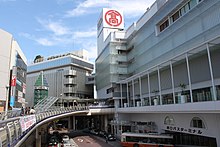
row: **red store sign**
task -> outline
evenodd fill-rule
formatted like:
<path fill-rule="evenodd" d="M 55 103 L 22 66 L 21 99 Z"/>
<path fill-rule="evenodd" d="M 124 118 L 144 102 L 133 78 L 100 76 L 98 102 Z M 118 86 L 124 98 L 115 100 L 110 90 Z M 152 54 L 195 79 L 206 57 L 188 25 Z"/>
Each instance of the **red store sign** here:
<path fill-rule="evenodd" d="M 16 86 L 16 76 L 13 75 L 11 81 L 11 86 Z"/>

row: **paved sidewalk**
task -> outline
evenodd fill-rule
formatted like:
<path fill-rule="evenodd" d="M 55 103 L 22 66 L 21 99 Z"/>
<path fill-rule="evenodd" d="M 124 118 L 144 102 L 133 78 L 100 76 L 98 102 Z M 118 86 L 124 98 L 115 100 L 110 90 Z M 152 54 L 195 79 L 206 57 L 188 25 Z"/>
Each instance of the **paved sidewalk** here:
<path fill-rule="evenodd" d="M 78 146 L 72 138 L 70 140 L 71 145 L 73 145 L 73 147 L 78 147 Z"/>

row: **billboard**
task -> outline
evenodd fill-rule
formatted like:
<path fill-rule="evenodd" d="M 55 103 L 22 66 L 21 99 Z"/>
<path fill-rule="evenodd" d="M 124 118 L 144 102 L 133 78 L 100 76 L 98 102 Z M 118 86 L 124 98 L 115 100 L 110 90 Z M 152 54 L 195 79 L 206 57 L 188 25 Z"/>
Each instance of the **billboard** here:
<path fill-rule="evenodd" d="M 36 119 L 35 115 L 28 115 L 26 116 L 20 117 L 20 120 L 19 120 L 21 127 L 23 133 L 25 131 L 36 123 Z"/>
<path fill-rule="evenodd" d="M 119 10 L 113 9 L 111 9 L 103 8 L 102 13 L 98 22 L 97 30 L 99 31 L 103 29 L 101 28 L 111 28 L 124 29 L 124 19 L 123 12 Z"/>

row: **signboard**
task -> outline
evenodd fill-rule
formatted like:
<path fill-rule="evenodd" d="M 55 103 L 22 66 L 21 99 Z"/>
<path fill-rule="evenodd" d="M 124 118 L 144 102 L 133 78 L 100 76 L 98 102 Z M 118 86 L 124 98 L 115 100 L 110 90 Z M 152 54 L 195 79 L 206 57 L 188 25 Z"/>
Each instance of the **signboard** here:
<path fill-rule="evenodd" d="M 26 84 L 24 82 L 22 88 L 23 88 L 23 92 L 25 95 L 26 91 Z"/>
<path fill-rule="evenodd" d="M 120 26 L 122 22 L 122 16 L 118 11 L 114 10 L 107 10 L 109 11 L 105 12 L 105 18 L 104 16 L 105 20 L 105 21 L 109 26 L 116 27 Z"/>
<path fill-rule="evenodd" d="M 20 103 L 24 103 L 25 101 L 25 99 L 23 97 L 23 92 L 19 91 L 18 92 L 18 102 Z"/>
<path fill-rule="evenodd" d="M 124 23 L 123 12 L 119 10 L 111 9 L 103 8 L 101 17 L 100 18 L 98 24 L 98 30 L 102 30 L 103 26 L 105 28 L 113 28 L 124 29 Z"/>
<path fill-rule="evenodd" d="M 13 107 L 15 103 L 15 98 L 16 97 L 12 96 L 10 98 L 10 106 Z"/>
<path fill-rule="evenodd" d="M 21 97 L 18 97 L 18 102 L 21 103 L 25 103 L 25 99 Z"/>
<path fill-rule="evenodd" d="M 11 84 L 11 86 L 16 86 L 16 76 L 14 75 L 12 75 Z"/>
<path fill-rule="evenodd" d="M 16 78 L 17 72 L 17 67 L 13 66 L 12 70 L 11 83 L 11 91 L 10 102 L 10 106 L 13 107 L 15 102 L 16 91 L 16 87 L 17 77 Z"/>
<path fill-rule="evenodd" d="M 25 131 L 36 123 L 36 119 L 35 115 L 30 115 L 21 117 L 20 116 L 20 120 L 19 120 L 21 127 L 23 133 Z"/>
<path fill-rule="evenodd" d="M 193 128 L 189 128 L 174 126 L 166 126 L 166 129 L 164 130 L 167 130 L 175 132 L 187 133 L 191 134 L 200 135 L 203 133 L 201 129 Z"/>

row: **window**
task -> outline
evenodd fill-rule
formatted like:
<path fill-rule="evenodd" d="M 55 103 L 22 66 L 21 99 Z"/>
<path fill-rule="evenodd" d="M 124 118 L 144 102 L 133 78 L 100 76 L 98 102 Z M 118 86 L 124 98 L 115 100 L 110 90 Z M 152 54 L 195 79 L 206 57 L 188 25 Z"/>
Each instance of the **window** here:
<path fill-rule="evenodd" d="M 167 16 L 168 17 L 164 19 L 166 19 L 163 23 L 159 24 L 159 29 L 157 29 L 161 32 L 170 25 L 169 22 L 169 20 L 172 24 L 174 22 L 182 16 L 189 11 L 194 7 L 200 2 L 203 0 L 189 0 L 188 2 L 183 5 L 183 6 L 178 9 L 178 11 L 177 11 L 169 17 Z"/>
<path fill-rule="evenodd" d="M 180 16 L 180 11 L 178 11 L 174 14 L 173 14 L 171 18 L 172 18 L 172 22 L 175 22 Z"/>
<path fill-rule="evenodd" d="M 72 75 L 65 75 L 66 78 L 74 78 L 74 76 Z"/>
<path fill-rule="evenodd" d="M 205 128 L 205 126 L 203 120 L 198 117 L 194 117 L 191 121 L 190 123 L 190 127 L 199 128 Z"/>
<path fill-rule="evenodd" d="M 88 81 L 94 81 L 94 78 L 88 78 Z"/>
<path fill-rule="evenodd" d="M 174 125 L 175 124 L 174 120 L 172 116 L 167 116 L 164 121 L 164 124 L 167 125 Z"/>
<path fill-rule="evenodd" d="M 168 19 L 166 21 L 165 19 L 165 23 L 164 21 L 160 26 L 160 32 L 161 32 L 166 28 L 169 26 L 169 22 Z"/>
<path fill-rule="evenodd" d="M 190 0 L 189 4 L 190 2 L 190 7 L 191 9 L 195 6 L 197 5 L 197 0 Z"/>

